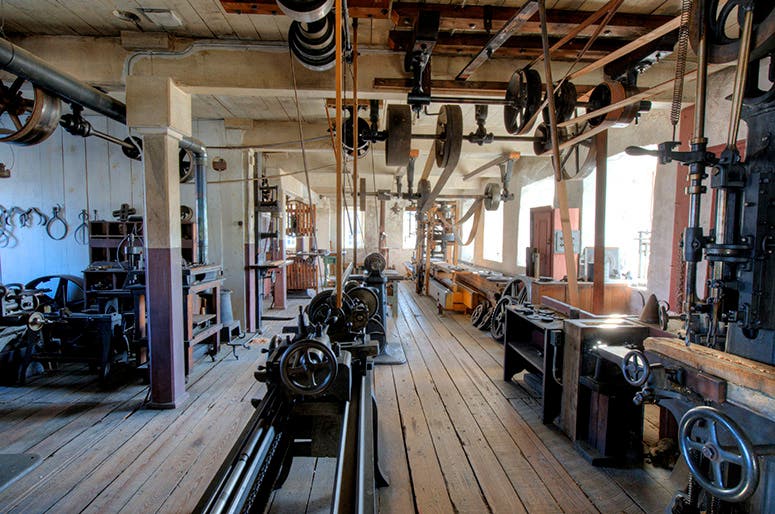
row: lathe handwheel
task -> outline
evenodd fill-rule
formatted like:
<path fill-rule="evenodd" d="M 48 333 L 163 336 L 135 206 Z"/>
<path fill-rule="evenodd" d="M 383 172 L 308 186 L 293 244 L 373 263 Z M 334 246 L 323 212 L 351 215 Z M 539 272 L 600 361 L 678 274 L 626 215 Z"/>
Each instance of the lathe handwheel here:
<path fill-rule="evenodd" d="M 639 387 L 646 383 L 650 375 L 650 369 L 649 364 L 644 354 L 637 350 L 633 350 L 626 354 L 622 361 L 621 367 L 624 377 L 628 384 L 635 387 Z"/>
<path fill-rule="evenodd" d="M 325 393 L 333 383 L 337 373 L 337 359 L 330 347 L 316 340 L 304 340 L 295 343 L 283 354 L 279 362 L 280 379 L 283 384 L 291 393 L 306 396 L 316 396 Z"/>
<path fill-rule="evenodd" d="M 759 472 L 758 462 L 751 442 L 739 426 L 730 418 L 716 409 L 708 406 L 701 406 L 689 409 L 679 422 L 679 444 L 681 452 L 698 484 L 709 493 L 727 502 L 742 502 L 751 496 L 758 486 Z M 735 485 L 724 487 L 724 470 L 730 464 L 738 465 L 740 469 L 738 481 Z M 734 442 L 735 448 L 722 447 L 719 440 L 719 425 L 727 432 Z M 703 458 L 709 462 L 708 468 L 702 465 Z"/>

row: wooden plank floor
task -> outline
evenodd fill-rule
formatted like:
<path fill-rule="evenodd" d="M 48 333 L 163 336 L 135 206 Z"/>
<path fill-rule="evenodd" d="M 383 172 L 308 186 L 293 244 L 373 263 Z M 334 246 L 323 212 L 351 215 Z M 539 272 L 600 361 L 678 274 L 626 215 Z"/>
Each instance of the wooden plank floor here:
<path fill-rule="evenodd" d="M 505 383 L 501 378 L 502 347 L 472 326 L 464 315 L 438 315 L 431 299 L 414 295 L 412 284 L 400 284 L 399 314 L 394 320 L 394 333 L 406 350 L 407 365 L 376 367 L 374 384 L 379 406 L 380 459 L 392 485 L 378 492 L 381 513 L 521 512 L 536 513 L 575 512 L 662 512 L 672 495 L 664 472 L 591 468 L 559 431 L 541 424 L 536 400 L 518 383 Z M 39 466 L 0 493 L 0 512 L 190 512 L 252 412 L 249 400 L 261 395 L 262 387 L 251 375 L 264 356 L 254 348 L 239 351 L 239 361 L 223 350 L 215 363 L 202 358 L 189 379 L 189 398 L 184 406 L 174 411 L 155 411 L 143 408 L 147 387 L 137 384 L 101 391 L 91 376 L 61 374 L 34 380 L 25 388 L 0 388 L 0 453 L 33 452 L 45 457 Z M 270 511 L 319 513 L 328 512 L 335 463 L 333 459 L 296 458 L 285 486 L 274 494 Z M 279 329 L 283 322 L 271 322 L 267 335 Z M 298 301 L 293 301 L 287 312 L 293 313 Z"/>

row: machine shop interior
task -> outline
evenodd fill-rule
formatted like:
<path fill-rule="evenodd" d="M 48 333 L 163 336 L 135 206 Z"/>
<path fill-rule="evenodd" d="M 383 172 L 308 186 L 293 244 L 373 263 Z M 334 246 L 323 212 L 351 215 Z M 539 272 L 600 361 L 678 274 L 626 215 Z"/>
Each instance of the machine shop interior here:
<path fill-rule="evenodd" d="M 775 512 L 775 2 L 756 0 L 0 0 L 0 512 L 334 513 L 609 513 L 730 514 Z"/>

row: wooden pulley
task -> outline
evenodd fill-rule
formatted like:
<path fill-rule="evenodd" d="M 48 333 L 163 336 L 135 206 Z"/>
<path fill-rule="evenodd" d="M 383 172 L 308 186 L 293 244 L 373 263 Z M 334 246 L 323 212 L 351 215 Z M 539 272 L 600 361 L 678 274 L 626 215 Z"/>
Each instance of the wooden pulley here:
<path fill-rule="evenodd" d="M 406 104 L 390 104 L 387 108 L 387 134 L 385 154 L 387 166 L 406 166 L 409 161 L 411 146 L 412 115 L 410 106 Z"/>
<path fill-rule="evenodd" d="M 491 182 L 486 184 L 483 197 L 484 205 L 485 209 L 489 211 L 494 211 L 498 209 L 500 204 L 501 198 L 501 183 Z"/>
<path fill-rule="evenodd" d="M 574 84 L 566 80 L 561 85 L 554 95 L 554 99 L 557 122 L 558 124 L 569 120 L 573 115 L 575 111 L 577 103 L 577 91 Z M 543 119 L 545 123 L 549 123 L 549 112 L 547 106 L 542 112 Z"/>
<path fill-rule="evenodd" d="M 442 106 L 439 113 L 436 126 L 435 153 L 436 163 L 440 168 L 447 169 L 453 169 L 457 164 L 461 155 L 463 136 L 463 123 L 462 110 L 459 105 L 455 105 L 447 104 Z"/>
<path fill-rule="evenodd" d="M 36 86 L 32 86 L 31 97 L 24 97 L 26 93 L 22 91 L 26 82 L 23 78 L 17 77 L 11 85 L 7 86 L 0 80 L 0 142 L 9 143 L 24 146 L 34 145 L 44 141 L 55 131 L 59 123 L 61 112 L 61 104 L 59 98 L 50 94 Z"/>
<path fill-rule="evenodd" d="M 695 1 L 692 5 L 691 20 L 699 20 L 704 6 L 705 10 L 704 16 L 708 21 L 707 37 L 708 41 L 708 62 L 713 63 L 724 63 L 736 61 L 739 55 L 740 40 L 737 28 L 743 25 L 744 10 L 740 8 L 741 0 L 730 0 L 723 2 L 716 0 L 709 0 L 704 2 Z M 755 61 L 764 57 L 775 50 L 775 4 L 771 1 L 756 1 L 754 5 L 751 49 L 749 61 Z M 692 48 L 697 51 L 700 36 L 699 23 L 693 22 L 689 24 L 689 35 Z M 736 16 L 736 20 L 729 19 Z"/>
<path fill-rule="evenodd" d="M 504 124 L 507 131 L 511 134 L 523 134 L 529 131 L 531 127 L 527 124 L 533 117 L 540 106 L 542 98 L 542 80 L 539 73 L 532 69 L 523 69 L 515 72 L 508 83 L 505 95 L 504 116 Z"/>
<path fill-rule="evenodd" d="M 587 111 L 589 113 L 594 111 L 624 100 L 630 95 L 628 91 L 622 83 L 617 81 L 605 81 L 594 88 L 590 95 Z M 640 106 L 640 102 L 635 102 L 615 110 L 590 119 L 589 124 L 593 127 L 597 127 L 602 125 L 611 128 L 622 128 L 630 124 L 635 118 L 638 112 Z"/>

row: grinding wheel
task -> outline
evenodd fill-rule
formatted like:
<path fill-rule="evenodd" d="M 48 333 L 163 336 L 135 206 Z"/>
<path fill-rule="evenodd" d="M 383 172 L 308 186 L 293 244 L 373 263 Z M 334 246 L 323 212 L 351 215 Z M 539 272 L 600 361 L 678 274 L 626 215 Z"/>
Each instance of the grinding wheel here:
<path fill-rule="evenodd" d="M 411 149 L 411 109 L 409 105 L 399 104 L 390 104 L 387 108 L 387 136 L 385 153 L 387 166 L 406 166 L 409 161 L 409 156 Z"/>

